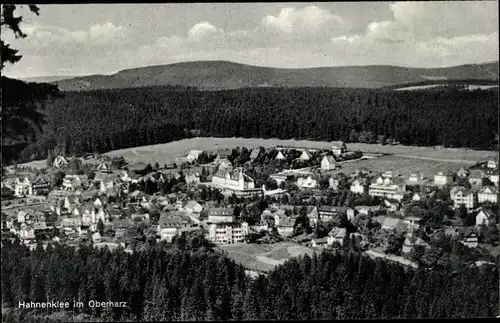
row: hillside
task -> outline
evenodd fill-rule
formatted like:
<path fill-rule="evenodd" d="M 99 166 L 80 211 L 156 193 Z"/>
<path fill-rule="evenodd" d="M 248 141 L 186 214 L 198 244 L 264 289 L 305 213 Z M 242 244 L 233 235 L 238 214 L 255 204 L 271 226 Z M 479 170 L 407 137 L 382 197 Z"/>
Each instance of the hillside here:
<path fill-rule="evenodd" d="M 366 88 L 379 88 L 403 84 L 420 82 L 428 80 L 459 80 L 468 79 L 497 81 L 498 77 L 498 62 L 442 68 L 410 68 L 394 66 L 363 66 L 329 67 L 294 69 L 275 68 L 254 66 L 224 61 L 197 61 L 146 67 L 124 70 L 112 75 L 96 75 L 72 78 L 54 81 L 62 91 L 78 91 L 115 88 L 133 88 L 151 86 L 164 86 L 169 85 L 194 87 L 213 90 L 252 87 L 343 87 Z"/>
<path fill-rule="evenodd" d="M 60 81 L 66 79 L 74 78 L 78 76 L 70 75 L 60 75 L 58 76 L 44 76 L 34 77 L 22 78 L 23 81 L 28 82 L 43 83 Z"/>

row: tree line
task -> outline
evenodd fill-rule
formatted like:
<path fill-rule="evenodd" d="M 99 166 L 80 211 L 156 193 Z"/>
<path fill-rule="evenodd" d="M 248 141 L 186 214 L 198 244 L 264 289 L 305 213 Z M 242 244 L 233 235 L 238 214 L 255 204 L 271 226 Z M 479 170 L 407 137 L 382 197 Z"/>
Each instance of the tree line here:
<path fill-rule="evenodd" d="M 267 275 L 252 279 L 246 276 L 243 268 L 221 254 L 200 248 L 201 243 L 188 245 L 184 242 L 175 242 L 176 248 L 164 244 L 154 245 L 142 251 L 129 254 L 121 250 L 96 249 L 82 245 L 77 248 L 60 245 L 50 246 L 45 250 L 40 247 L 32 251 L 19 243 L 5 244 L 2 248 L 2 297 L 5 308 L 15 308 L 20 300 L 38 302 L 76 300 L 86 303 L 90 300 L 127 302 L 127 308 L 92 308 L 87 306 L 71 309 L 71 315 L 84 314 L 92 320 L 114 321 L 118 320 L 147 321 L 192 320 L 211 320 L 358 319 L 492 317 L 497 314 L 498 296 L 498 273 L 496 267 L 463 267 L 453 271 L 443 270 L 408 269 L 398 264 L 369 258 L 353 251 L 324 252 L 291 260 L 276 268 Z M 29 317 L 38 317 L 50 314 L 46 309 L 3 313 L 3 322 L 23 322 Z"/>
<path fill-rule="evenodd" d="M 64 93 L 64 97 L 49 102 L 45 111 L 46 121 L 41 134 L 20 154 L 19 159 L 45 158 L 48 151 L 60 146 L 66 153 L 79 155 L 88 152 L 100 152 L 137 146 L 161 143 L 196 136 L 297 139 L 356 141 L 361 137 L 374 138 L 385 137 L 405 145 L 459 147 L 479 149 L 491 149 L 495 147 L 498 124 L 498 89 L 463 91 L 451 88 L 438 91 L 393 91 L 370 89 L 310 88 L 270 88 L 205 91 L 174 90 L 162 87 L 147 87 L 135 89 L 119 89 Z M 5 93 L 8 89 L 9 81 L 4 88 Z"/>

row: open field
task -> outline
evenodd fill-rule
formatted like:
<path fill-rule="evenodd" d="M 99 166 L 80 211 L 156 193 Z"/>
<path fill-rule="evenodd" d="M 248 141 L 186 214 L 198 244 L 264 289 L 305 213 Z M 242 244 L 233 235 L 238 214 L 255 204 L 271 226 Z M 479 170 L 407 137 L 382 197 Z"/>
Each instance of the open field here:
<path fill-rule="evenodd" d="M 168 143 L 117 150 L 105 153 L 111 157 L 118 156 L 123 156 L 128 162 L 133 163 L 140 162 L 153 164 L 157 162 L 161 165 L 170 162 L 174 162 L 175 158 L 185 155 L 192 149 L 213 150 L 220 148 L 246 147 L 250 149 L 254 147 L 261 146 L 268 148 L 278 146 L 276 145 L 314 148 L 319 149 L 327 149 L 334 145 L 338 145 L 340 142 L 311 141 L 301 140 L 290 140 L 251 138 L 216 138 L 209 137 L 205 138 L 194 138 L 181 140 Z M 443 161 L 452 162 L 465 161 L 471 164 L 492 158 L 497 154 L 493 151 L 483 151 L 458 148 L 437 148 L 429 147 L 393 146 L 384 146 L 376 144 L 351 143 L 353 144 L 347 144 L 348 150 L 360 150 L 367 153 L 373 153 L 377 152 L 428 159 L 439 159 Z M 21 165 L 39 168 L 47 167 L 45 161 L 35 161 Z M 414 160 L 413 163 L 420 163 L 421 161 Z M 373 159 L 377 161 L 380 159 Z"/>
<path fill-rule="evenodd" d="M 314 251 L 307 247 L 290 243 L 286 243 L 281 243 L 269 245 L 267 244 L 251 244 L 229 245 L 220 246 L 219 248 L 225 252 L 231 259 L 249 269 L 259 271 L 268 271 L 285 262 L 286 260 L 306 254 L 312 255 Z"/>

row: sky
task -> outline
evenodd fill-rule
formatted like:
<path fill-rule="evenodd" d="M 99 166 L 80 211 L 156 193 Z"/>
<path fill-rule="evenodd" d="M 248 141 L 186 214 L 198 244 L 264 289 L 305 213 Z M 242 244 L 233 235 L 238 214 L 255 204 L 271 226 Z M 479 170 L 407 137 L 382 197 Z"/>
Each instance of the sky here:
<path fill-rule="evenodd" d="M 125 69 L 187 61 L 208 60 L 225 60 L 253 65 L 292 68 L 357 65 L 394 65 L 412 67 L 440 67 L 497 61 L 499 56 L 498 15 L 498 1 L 466 1 L 404 2 L 241 3 L 127 4 L 96 4 L 40 5 L 40 15 L 36 16 L 23 7 L 15 11 L 24 16 L 21 28 L 28 37 L 16 40 L 10 31 L 2 29 L 2 38 L 24 56 L 19 63 L 5 67 L 2 73 L 10 77 L 23 78 L 40 76 L 110 74 Z"/>

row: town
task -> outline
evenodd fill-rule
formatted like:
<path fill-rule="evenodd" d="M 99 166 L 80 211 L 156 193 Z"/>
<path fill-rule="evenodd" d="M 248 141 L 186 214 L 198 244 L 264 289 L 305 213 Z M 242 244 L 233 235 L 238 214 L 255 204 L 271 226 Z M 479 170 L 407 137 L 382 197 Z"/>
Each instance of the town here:
<path fill-rule="evenodd" d="M 149 243 L 163 241 L 170 243 L 184 236 L 200 236 L 218 247 L 243 244 L 272 244 L 284 242 L 305 246 L 312 249 L 331 250 L 348 247 L 364 252 L 372 257 L 381 257 L 414 267 L 442 265 L 448 242 L 457 240 L 464 248 L 469 262 L 484 263 L 491 260 L 498 245 L 498 160 L 488 160 L 452 173 L 440 172 L 428 179 L 421 174 L 399 174 L 397 169 L 376 174 L 368 169 L 359 169 L 350 175 L 342 172 L 342 164 L 367 158 L 377 158 L 377 154 L 364 155 L 361 151 L 349 151 L 346 143 L 327 149 L 313 149 L 293 147 L 217 149 L 213 151 L 193 150 L 173 163 L 161 166 L 141 163 L 129 164 L 123 158 L 94 155 L 78 158 L 52 152 L 47 161 L 47 167 L 39 170 L 19 166 L 3 169 L 2 188 L 2 239 L 17 239 L 34 249 L 39 244 L 46 246 L 49 242 L 76 245 L 83 242 L 112 249 L 120 247 L 131 253 Z"/>

